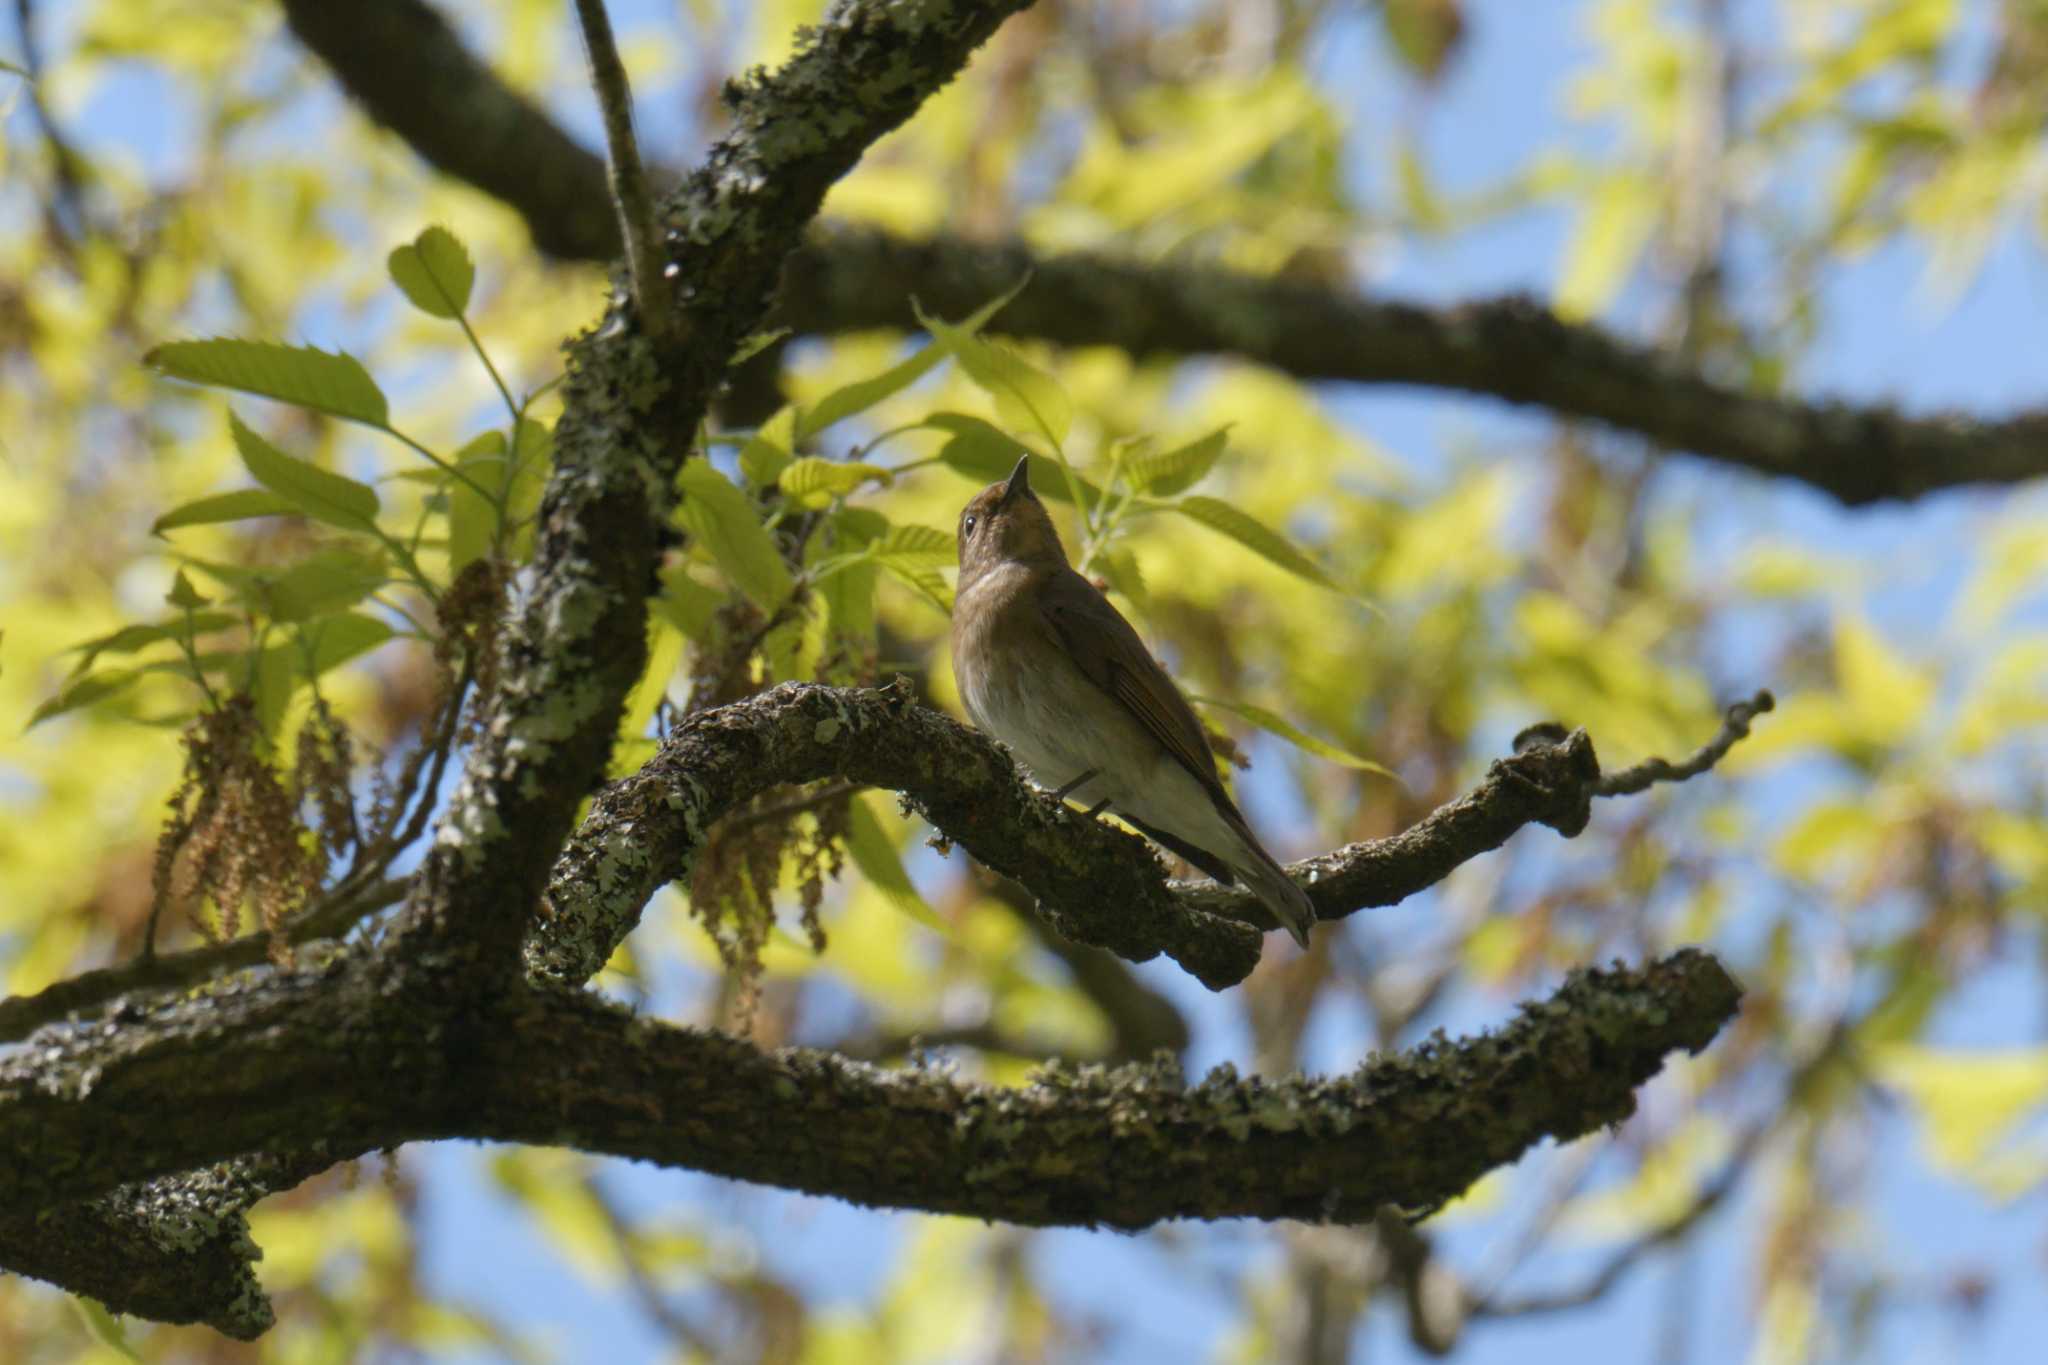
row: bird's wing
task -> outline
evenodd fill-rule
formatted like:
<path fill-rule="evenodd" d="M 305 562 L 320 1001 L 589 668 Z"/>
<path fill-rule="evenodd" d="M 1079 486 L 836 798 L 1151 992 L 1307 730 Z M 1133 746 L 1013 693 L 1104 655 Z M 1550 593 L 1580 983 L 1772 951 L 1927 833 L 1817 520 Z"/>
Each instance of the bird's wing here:
<path fill-rule="evenodd" d="M 1107 599 L 1077 572 L 1067 569 L 1048 578 L 1038 595 L 1039 610 L 1072 659 L 1089 679 L 1120 703 L 1161 745 L 1207 789 L 1223 811 L 1235 816 L 1235 809 L 1219 779 L 1203 727 L 1174 683 L 1145 647 L 1136 632 Z"/>

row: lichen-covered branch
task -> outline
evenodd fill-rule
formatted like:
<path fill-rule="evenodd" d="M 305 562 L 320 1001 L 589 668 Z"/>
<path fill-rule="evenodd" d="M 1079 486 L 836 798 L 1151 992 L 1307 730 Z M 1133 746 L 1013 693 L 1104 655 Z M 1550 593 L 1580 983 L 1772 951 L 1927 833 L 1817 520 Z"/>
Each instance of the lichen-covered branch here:
<path fill-rule="evenodd" d="M 738 342 L 758 324 L 783 261 L 837 177 L 959 71 L 970 53 L 1027 0 L 964 0 L 916 5 L 840 0 L 776 73 L 755 72 L 725 91 L 734 128 L 662 206 L 681 343 L 654 345 L 616 298 L 605 319 L 569 345 L 563 414 L 555 429 L 555 465 L 540 511 L 534 564 L 522 578 L 503 635 L 499 680 L 406 911 L 405 930 L 437 939 L 459 985 L 508 969 L 577 804 L 606 764 L 624 699 L 645 665 L 646 595 L 654 575 L 658 531 L 672 511 L 675 478 Z"/>
<path fill-rule="evenodd" d="M 1259 959 L 1259 931 L 1275 927 L 1263 906 L 1240 888 L 1168 882 L 1145 842 L 1026 788 L 1006 752 L 978 733 L 912 701 L 905 688 L 855 689 L 791 683 L 758 697 L 705 713 L 682 727 L 643 769 L 602 792 L 554 871 L 547 908 L 527 949 L 530 969 L 569 984 L 596 973 L 660 885 L 684 876 L 717 819 L 777 785 L 837 777 L 900 792 L 947 838 L 1034 894 L 1041 914 L 1064 936 L 1141 962 L 1163 951 L 1214 990 L 1242 981 Z M 1405 899 L 1534 822 L 1572 837 L 1584 829 L 1602 778 L 1589 736 L 1579 731 L 1497 761 L 1479 787 L 1396 837 L 1352 845 L 1289 867 L 1307 886 L 1322 921 Z M 1734 739 L 1725 732 L 1708 749 L 1716 759 Z M 1741 706 L 1742 724 L 1761 706 L 1754 700 Z M 1685 776 L 1709 765 L 1696 756 Z"/>
<path fill-rule="evenodd" d="M 1547 1136 L 1565 1141 L 1628 1117 L 1638 1087 L 1673 1049 L 1700 1050 L 1736 1010 L 1740 991 L 1712 956 L 1690 949 L 1640 969 L 1583 970 L 1496 1033 L 1373 1059 L 1347 1076 L 1240 1079 L 1226 1067 L 1190 1087 L 1170 1065 L 1046 1069 L 1021 1090 L 966 1083 L 934 1070 L 883 1071 L 814 1049 L 762 1051 L 739 1039 L 642 1020 L 587 995 L 528 988 L 466 1001 L 431 1029 L 393 1008 L 376 960 L 365 956 L 329 974 L 282 974 L 203 1001 L 173 1003 L 121 1025 L 39 1034 L 33 1054 L 0 1062 L 0 1208 L 58 1210 L 139 1175 L 205 1166 L 247 1149 L 316 1150 L 333 1162 L 406 1141 L 455 1137 L 545 1144 L 641 1159 L 882 1206 L 961 1214 L 1022 1224 L 1141 1227 L 1169 1218 L 1255 1217 L 1357 1222 L 1389 1203 L 1423 1215 Z M 37 1254 L 9 1240 L 0 1261 L 24 1270 Z"/>

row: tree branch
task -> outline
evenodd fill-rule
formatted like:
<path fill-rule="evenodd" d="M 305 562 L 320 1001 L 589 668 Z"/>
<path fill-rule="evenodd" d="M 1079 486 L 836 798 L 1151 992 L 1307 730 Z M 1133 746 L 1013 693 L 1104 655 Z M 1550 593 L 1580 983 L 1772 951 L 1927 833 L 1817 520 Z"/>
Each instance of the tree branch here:
<path fill-rule="evenodd" d="M 12 1222 L 0 1261 L 25 1273 L 60 1273 L 53 1251 L 72 1230 L 66 1206 L 132 1179 L 203 1167 L 253 1149 L 317 1152 L 323 1165 L 414 1140 L 466 1138 L 576 1147 L 889 1207 L 955 1213 L 1027 1225 L 1146 1227 L 1163 1219 L 1245 1217 L 1361 1222 L 1389 1202 L 1421 1217 L 1546 1136 L 1566 1140 L 1627 1118 L 1638 1087 L 1673 1048 L 1702 1049 L 1735 1011 L 1740 991 L 1711 955 L 1688 949 L 1642 969 L 1583 970 L 1496 1033 L 1374 1060 L 1341 1078 L 1240 1079 L 1225 1066 L 1190 1088 L 1172 1066 L 1048 1068 L 1023 1090 L 962 1083 L 939 1071 L 883 1071 L 809 1048 L 765 1053 L 738 1039 L 646 1021 L 589 996 L 529 988 L 465 1000 L 433 1027 L 392 1006 L 388 961 L 365 954 L 324 973 L 286 973 L 108 1026 L 43 1032 L 29 1051 L 0 1062 L 0 1207 L 54 1212 Z M 130 1312 L 142 1301 L 101 1285 L 111 1307 Z M 155 1299 L 153 1313 L 198 1315 Z"/>
<path fill-rule="evenodd" d="M 1918 497 L 1945 487 L 2015 484 L 2048 475 L 2048 412 L 1985 420 L 1953 413 L 1910 418 L 1890 408 L 1750 392 L 1716 380 L 1687 362 L 1590 325 L 1568 323 L 1529 298 L 1502 298 L 1442 310 L 1333 292 L 1328 286 L 1079 254 L 1040 258 L 1023 247 L 944 238 L 911 243 L 865 228 L 820 232 L 789 261 L 775 322 L 818 335 L 881 328 L 915 330 L 911 293 L 929 310 L 961 316 L 1031 275 L 1031 282 L 990 330 L 1070 346 L 1116 346 L 1138 355 L 1233 354 L 1306 380 L 1412 384 L 1492 396 L 1635 432 L 1660 446 L 1811 485 L 1850 505 Z M 599 210 L 605 195 L 604 163 L 501 83 L 421 0 L 364 0 L 345 8 L 312 0 L 283 0 L 294 33 L 331 67 L 355 100 L 437 167 L 519 210 L 541 249 L 562 257 L 609 260 L 620 250 L 616 225 Z"/>
<path fill-rule="evenodd" d="M 1062 936 L 1141 962 L 1163 951 L 1214 990 L 1242 981 L 1259 959 L 1260 931 L 1276 927 L 1264 907 L 1245 890 L 1204 883 L 1169 883 L 1145 841 L 1033 791 L 1024 784 L 1007 753 L 981 734 L 913 702 L 907 688 L 860 689 L 789 683 L 760 696 L 704 713 L 684 725 L 643 769 L 602 791 L 556 867 L 545 912 L 527 948 L 529 968 L 542 977 L 578 984 L 600 969 L 659 885 L 685 877 L 712 824 L 751 799 L 781 784 L 840 778 L 900 792 L 949 840 L 1031 891 L 1042 915 Z M 1325 921 L 1405 899 L 1532 822 L 1546 824 L 1571 838 L 1584 829 L 1603 779 L 1589 737 L 1577 731 L 1496 762 L 1480 786 L 1398 836 L 1354 845 L 1291 866 Z M 1703 770 L 1735 741 L 1729 728 L 1764 707 L 1764 696 L 1731 709 L 1725 732 L 1685 765 L 1686 776 Z"/>
<path fill-rule="evenodd" d="M 483 706 L 479 731 L 401 922 L 402 933 L 438 939 L 455 989 L 483 989 L 517 961 L 517 948 L 580 798 L 604 769 L 625 697 L 644 669 L 647 585 L 654 579 L 658 534 L 673 508 L 675 480 L 738 342 L 759 324 L 779 269 L 830 187 L 873 141 L 905 121 L 1024 0 L 969 0 L 901 7 L 876 0 L 839 0 L 777 73 L 754 72 L 725 89 L 734 129 L 661 207 L 682 344 L 657 347 L 615 298 L 607 318 L 568 346 L 563 413 L 555 429 L 555 466 L 542 504 L 531 576 L 502 632 L 500 685 Z"/>

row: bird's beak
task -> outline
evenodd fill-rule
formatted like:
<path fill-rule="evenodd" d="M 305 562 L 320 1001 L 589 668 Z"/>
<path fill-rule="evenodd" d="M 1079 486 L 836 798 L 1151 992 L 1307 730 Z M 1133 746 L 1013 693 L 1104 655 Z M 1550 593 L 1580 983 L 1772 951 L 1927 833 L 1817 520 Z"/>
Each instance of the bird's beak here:
<path fill-rule="evenodd" d="M 1003 494 L 999 502 L 999 506 L 1008 506 L 1020 496 L 1031 492 L 1028 476 L 1029 455 L 1020 458 L 1011 475 L 1005 485 Z"/>

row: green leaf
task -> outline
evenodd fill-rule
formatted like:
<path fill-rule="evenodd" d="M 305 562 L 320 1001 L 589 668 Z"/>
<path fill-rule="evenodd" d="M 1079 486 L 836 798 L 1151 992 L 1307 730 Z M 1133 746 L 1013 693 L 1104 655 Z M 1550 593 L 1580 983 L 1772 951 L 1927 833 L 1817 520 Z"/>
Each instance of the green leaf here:
<path fill-rule="evenodd" d="M 864 797 L 853 797 L 848 804 L 847 848 L 859 870 L 892 907 L 941 934 L 950 934 L 945 923 L 917 891 L 902 864 L 898 851 Z"/>
<path fill-rule="evenodd" d="M 792 462 L 797 444 L 797 409 L 787 404 L 766 421 L 746 441 L 737 460 L 744 477 L 758 489 L 773 486 L 782 472 Z"/>
<path fill-rule="evenodd" d="M 1369 772 L 1398 781 L 1398 776 L 1385 766 L 1309 734 L 1276 713 L 1253 705 L 1191 695 L 1188 700 L 1203 706 L 1229 711 L 1259 727 L 1286 740 L 1306 752 L 1352 769 Z"/>
<path fill-rule="evenodd" d="M 922 597 L 949 618 L 953 608 L 953 593 L 943 577 L 935 569 L 888 560 L 877 560 L 889 574 Z"/>
<path fill-rule="evenodd" d="M 867 553 L 877 560 L 911 566 L 942 567 L 954 564 L 958 556 L 957 541 L 952 534 L 925 526 L 908 524 L 889 527 L 883 534 L 869 543 Z"/>
<path fill-rule="evenodd" d="M 126 1360 L 140 1362 L 141 1358 L 127 1338 L 125 1328 L 118 1318 L 98 1301 L 85 1296 L 73 1295 L 70 1302 L 91 1336 L 101 1345 Z"/>
<path fill-rule="evenodd" d="M 523 563 L 531 557 L 535 521 L 552 465 L 553 435 L 551 427 L 531 419 L 521 419 L 513 433 L 511 482 L 506 497 L 505 517 L 509 528 L 506 551 L 513 563 Z"/>
<path fill-rule="evenodd" d="M 685 564 L 677 562 L 664 569 L 660 575 L 663 591 L 654 604 L 655 610 L 678 629 L 687 638 L 701 645 L 712 640 L 715 615 L 726 599 L 724 595 L 696 581 L 689 573 Z"/>
<path fill-rule="evenodd" d="M 992 396 L 999 416 L 1012 429 L 1042 434 L 1057 449 L 1070 431 L 1073 413 L 1071 400 L 1057 381 L 1008 348 L 984 340 L 963 327 L 947 323 L 923 312 L 913 299 L 913 309 L 919 321 L 959 364 L 970 380 Z"/>
<path fill-rule="evenodd" d="M 207 605 L 210 600 L 198 592 L 182 568 L 175 572 L 173 587 L 166 595 L 166 604 L 189 611 Z"/>
<path fill-rule="evenodd" d="M 886 487 L 893 482 L 893 472 L 884 467 L 860 462 L 842 462 L 807 456 L 795 460 L 782 471 L 777 482 L 784 493 L 806 508 L 821 509 L 866 483 L 875 482 Z"/>
<path fill-rule="evenodd" d="M 297 504 L 267 489 L 244 489 L 205 497 L 182 504 L 161 516 L 152 525 L 150 533 L 160 535 L 169 530 L 196 525 L 223 523 L 266 516 L 299 514 L 301 510 Z"/>
<path fill-rule="evenodd" d="M 1208 474 L 1224 451 L 1228 430 L 1225 426 L 1198 440 L 1162 453 L 1129 460 L 1124 467 L 1132 484 L 1141 492 L 1156 496 L 1173 496 L 1184 492 Z"/>
<path fill-rule="evenodd" d="M 750 498 L 701 458 L 686 463 L 678 475 L 678 486 L 684 497 L 677 514 L 684 527 L 702 544 L 733 584 L 762 610 L 772 612 L 790 597 L 794 583 L 773 538 L 766 531 Z"/>
<path fill-rule="evenodd" d="M 358 612 L 345 612 L 309 622 L 302 630 L 302 637 L 310 642 L 310 673 L 316 677 L 378 647 L 394 637 L 395 631 L 387 621 Z"/>
<path fill-rule="evenodd" d="M 1622 169 L 1607 176 L 1596 186 L 1579 217 L 1561 272 L 1554 299 L 1557 312 L 1571 321 L 1598 315 L 1613 300 L 1633 272 L 1655 228 L 1665 188 L 1635 171 Z"/>
<path fill-rule="evenodd" d="M 231 410 L 229 417 L 234 442 L 246 467 L 259 483 L 315 520 L 356 532 L 373 532 L 380 504 L 374 488 L 285 455 L 243 424 Z"/>
<path fill-rule="evenodd" d="M 319 552 L 271 579 L 258 578 L 251 594 L 276 622 L 306 621 L 350 607 L 384 586 L 388 580 L 386 561 L 382 551 L 368 552 L 338 546 Z"/>
<path fill-rule="evenodd" d="M 171 377 L 198 384 L 235 389 L 381 428 L 388 427 L 388 402 L 366 370 L 352 357 L 311 348 L 226 338 L 160 344 L 144 355 L 144 363 Z"/>
<path fill-rule="evenodd" d="M 909 386 L 940 363 L 950 352 L 941 344 L 928 345 L 879 375 L 844 386 L 828 394 L 808 411 L 798 431 L 798 440 L 807 439 L 834 424 L 864 411 Z M 1028 274 L 1016 285 L 952 327 L 955 332 L 971 337 L 1016 296 L 1030 280 Z"/>
<path fill-rule="evenodd" d="M 183 616 L 161 623 L 131 625 L 69 647 L 83 656 L 73 670 L 73 676 L 86 672 L 101 655 L 134 653 L 158 643 L 190 639 L 197 635 L 225 629 L 236 625 L 239 619 L 230 613 L 195 613 L 188 617 Z M 189 582 L 180 570 L 177 580 L 190 590 Z"/>
<path fill-rule="evenodd" d="M 259 730 L 265 737 L 274 739 L 277 735 L 292 697 L 304 679 L 300 674 L 297 651 L 284 644 L 263 649 L 256 659 L 253 683 L 249 689 Z"/>
<path fill-rule="evenodd" d="M 738 367 L 791 334 L 791 329 L 786 326 L 754 333 L 740 343 L 727 363 L 729 369 Z"/>
<path fill-rule="evenodd" d="M 386 260 L 390 277 L 413 305 L 431 316 L 452 320 L 463 316 L 472 293 L 475 271 L 467 249 L 452 233 L 438 226 L 429 226 L 410 244 L 396 247 Z"/>
<path fill-rule="evenodd" d="M 26 727 L 31 729 L 48 719 L 117 695 L 132 685 L 140 675 L 137 670 L 118 670 L 100 673 L 92 673 L 70 680 L 58 693 L 35 708 Z"/>
<path fill-rule="evenodd" d="M 449 527 L 448 549 L 451 575 L 489 554 L 499 527 L 498 507 L 468 482 L 451 478 L 447 485 Z M 480 434 L 456 453 L 455 467 L 484 489 L 502 489 L 509 472 L 504 434 L 494 429 Z"/>
<path fill-rule="evenodd" d="M 1136 558 L 1128 548 L 1115 548 L 1103 553 L 1096 562 L 1111 587 L 1121 594 L 1142 612 L 1150 612 L 1149 592 Z"/>
<path fill-rule="evenodd" d="M 1319 585 L 1336 590 L 1337 586 L 1324 570 L 1288 540 L 1231 504 L 1203 496 L 1189 496 L 1169 505 L 1174 510 L 1236 541 L 1278 566 Z"/>
<path fill-rule="evenodd" d="M 1037 454 L 984 419 L 953 413 L 938 413 L 928 418 L 920 425 L 950 433 L 950 438 L 940 450 L 939 459 L 951 469 L 979 482 L 995 482 L 1008 478 L 1019 458 L 1030 455 L 1030 481 L 1034 492 L 1043 500 L 1072 502 L 1067 472 L 1054 459 Z M 1091 506 L 1099 503 L 1103 493 L 1095 483 L 1077 474 L 1073 476 Z"/>
<path fill-rule="evenodd" d="M 937 345 L 928 345 L 879 375 L 846 385 L 829 393 L 806 412 L 797 432 L 798 440 L 807 439 L 840 421 L 863 412 L 906 388 L 927 373 L 946 357 L 945 349 Z"/>

